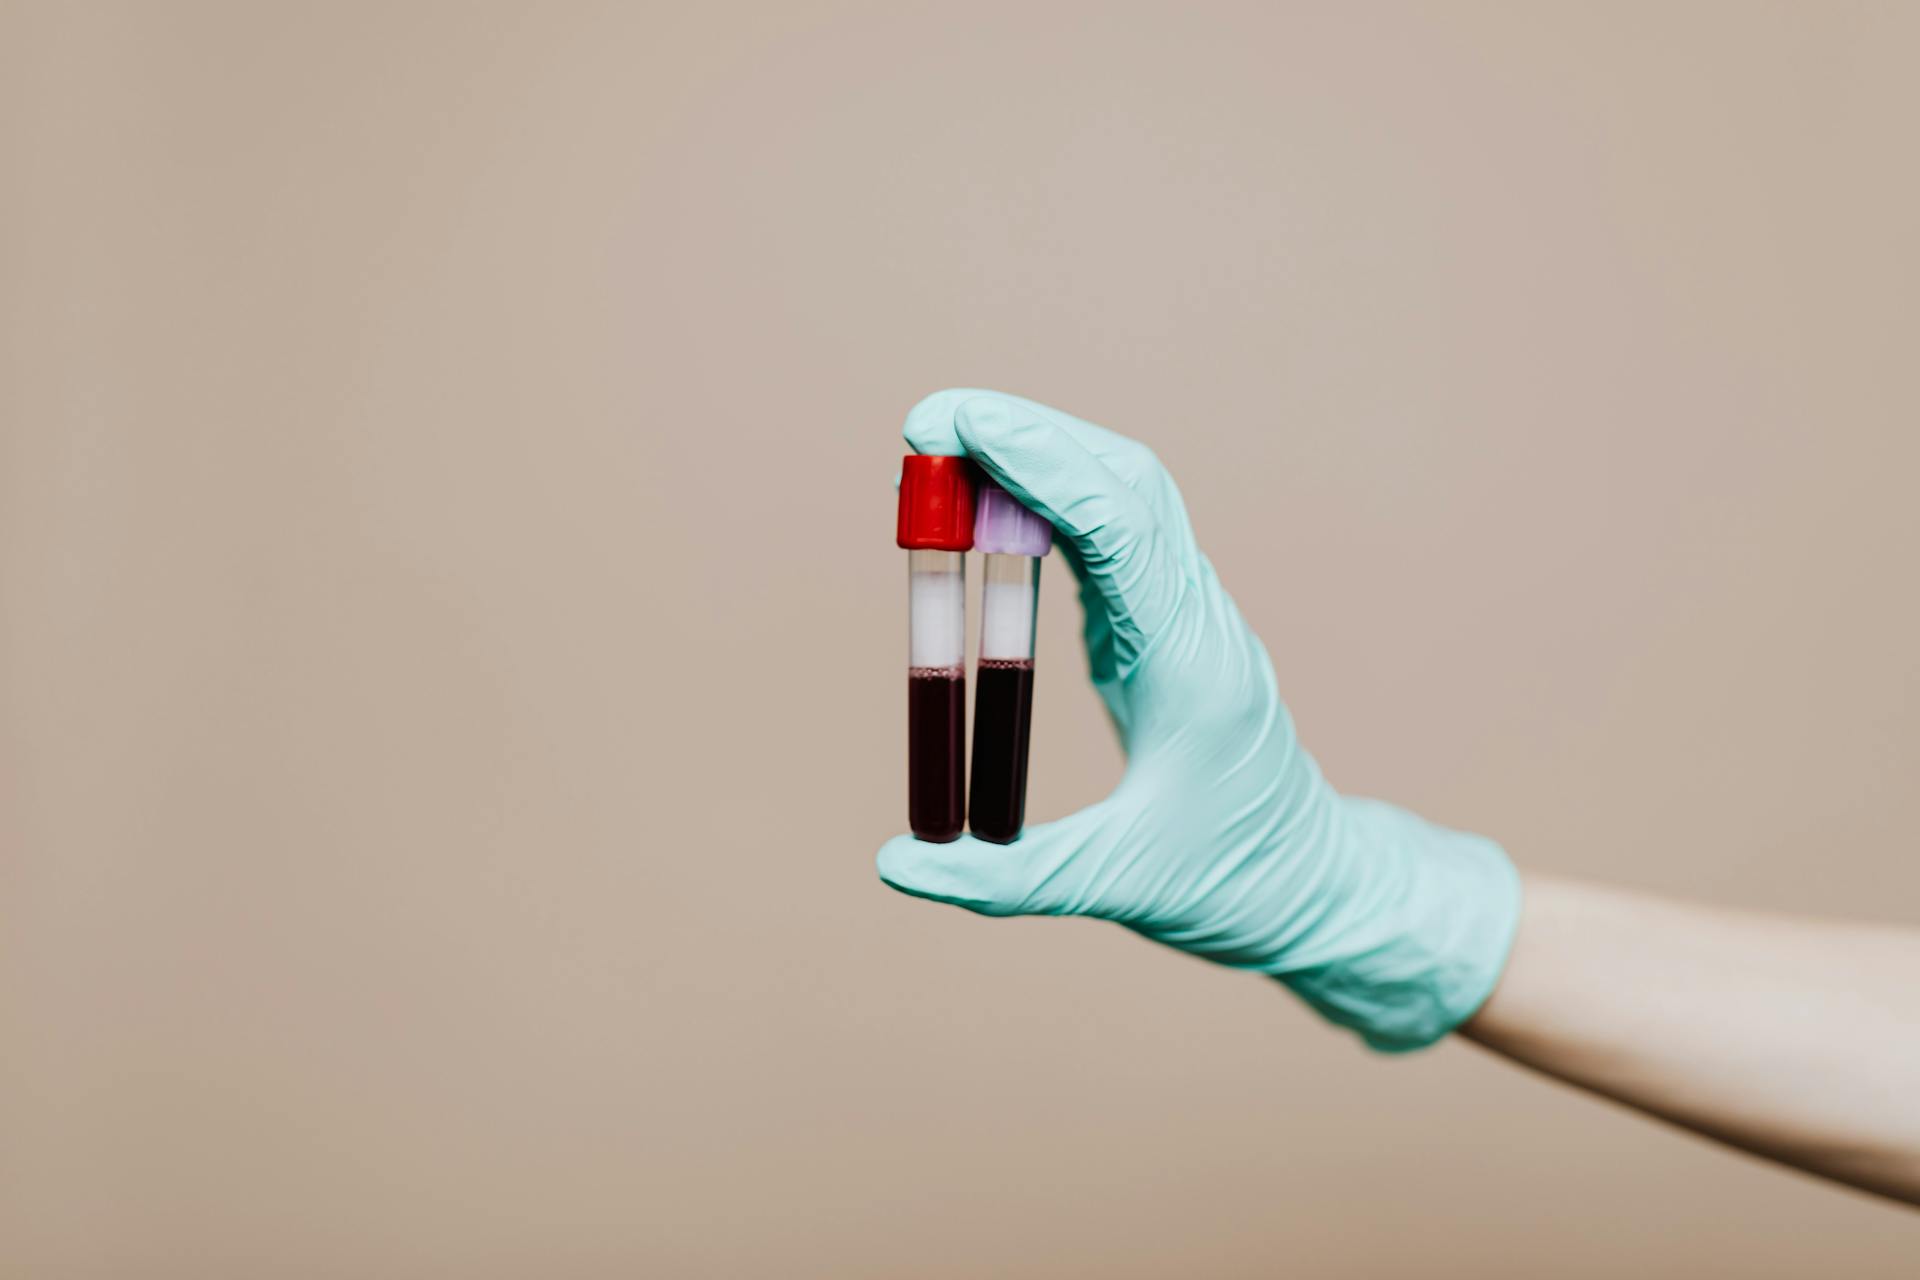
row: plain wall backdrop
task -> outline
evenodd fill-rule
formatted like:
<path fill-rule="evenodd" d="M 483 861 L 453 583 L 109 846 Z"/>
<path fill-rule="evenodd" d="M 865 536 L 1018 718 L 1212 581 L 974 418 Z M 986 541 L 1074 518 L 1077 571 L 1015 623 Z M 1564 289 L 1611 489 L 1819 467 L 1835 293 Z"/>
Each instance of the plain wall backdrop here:
<path fill-rule="evenodd" d="M 1374 1058 L 1262 980 L 1207 967 L 1095 922 L 989 921 L 893 895 L 873 878 L 873 850 L 904 823 L 904 558 L 891 543 L 899 419 L 920 394 L 958 383 L 1026 393 L 1150 441 L 1181 481 L 1202 544 L 1269 645 L 1303 737 L 1335 782 L 1500 839 L 1522 865 L 1734 903 L 1920 923 L 1913 789 L 1920 762 L 1920 444 L 1916 6 L 883 3 L 739 5 L 38 5 L 0 6 L 0 1275 L 30 1277 L 1171 1276 L 1911 1276 L 1920 1218 L 1711 1147 L 1451 1044 L 1409 1059 Z M 1083 674 L 1073 596 L 1054 561 L 1043 605 L 1032 811 L 1046 819 L 1101 796 L 1120 758 Z"/>

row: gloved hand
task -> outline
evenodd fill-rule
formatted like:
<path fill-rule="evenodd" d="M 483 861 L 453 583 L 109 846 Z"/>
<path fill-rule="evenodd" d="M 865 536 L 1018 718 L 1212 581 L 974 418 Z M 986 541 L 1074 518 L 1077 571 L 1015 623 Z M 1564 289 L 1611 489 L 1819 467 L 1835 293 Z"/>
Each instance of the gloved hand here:
<path fill-rule="evenodd" d="M 949 390 L 923 400 L 907 416 L 904 437 L 918 453 L 970 455 L 999 483 L 1051 522 L 1080 586 L 1089 672 L 1117 727 L 1128 761 L 1123 779 L 1107 799 L 1062 820 L 1029 828 L 1005 847 L 965 837 L 942 845 L 896 837 L 878 853 L 879 876 L 898 890 L 988 914 L 1088 915 L 1115 921 L 1155 940 L 1231 967 L 1274 975 L 1335 1023 L 1356 1029 L 1375 1049 L 1407 1050 L 1433 1043 L 1471 1015 L 1493 990 L 1518 921 L 1519 881 L 1504 853 L 1489 840 L 1437 827 L 1391 805 L 1336 794 L 1297 741 L 1266 653 L 1195 544 L 1179 492 L 1151 450 L 1134 441 L 1023 399 L 984 391 Z"/>

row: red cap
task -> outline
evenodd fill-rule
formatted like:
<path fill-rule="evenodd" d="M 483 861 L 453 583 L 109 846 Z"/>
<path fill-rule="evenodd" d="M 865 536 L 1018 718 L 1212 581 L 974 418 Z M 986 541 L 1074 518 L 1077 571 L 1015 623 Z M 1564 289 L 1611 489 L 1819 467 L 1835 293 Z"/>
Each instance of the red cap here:
<path fill-rule="evenodd" d="M 964 457 L 921 455 L 909 455 L 903 460 L 899 490 L 897 542 L 902 549 L 966 551 L 972 549 L 974 532 L 974 477 L 972 463 Z"/>

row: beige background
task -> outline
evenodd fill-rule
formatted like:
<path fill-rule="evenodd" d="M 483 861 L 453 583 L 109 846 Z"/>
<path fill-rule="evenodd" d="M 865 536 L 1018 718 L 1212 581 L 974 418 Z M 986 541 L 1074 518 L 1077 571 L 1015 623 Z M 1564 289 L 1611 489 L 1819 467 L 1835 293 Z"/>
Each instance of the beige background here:
<path fill-rule="evenodd" d="M 1151 440 L 1183 482 L 1203 543 L 1270 644 L 1303 733 L 1335 781 L 1499 837 L 1524 864 L 1729 901 L 1920 922 L 1911 797 L 1920 757 L 1916 338 L 1920 9 L 1907 5 L 1486 6 L 965 4 L 383 6 L 7 5 L 0 37 L 0 1275 L 27 1277 L 1912 1275 L 1920 1218 L 1735 1157 L 1525 1076 L 1461 1044 L 1408 1060 L 1374 1059 L 1270 989 L 1090 923 L 989 922 L 896 897 L 873 880 L 871 852 L 903 822 L 902 557 L 889 543 L 898 418 L 919 394 L 953 382 L 1020 390 Z M 1073 602 L 1055 575 L 1045 603 L 1033 805 L 1044 818 L 1099 796 L 1118 760 L 1074 648 Z"/>

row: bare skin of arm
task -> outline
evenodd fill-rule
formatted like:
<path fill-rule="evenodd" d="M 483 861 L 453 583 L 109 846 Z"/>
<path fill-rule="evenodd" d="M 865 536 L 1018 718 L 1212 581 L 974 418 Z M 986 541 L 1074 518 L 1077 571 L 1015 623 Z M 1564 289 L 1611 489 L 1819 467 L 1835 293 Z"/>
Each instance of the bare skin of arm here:
<path fill-rule="evenodd" d="M 1518 940 L 1496 992 L 1459 1034 L 1529 1068 L 1779 1163 L 1909 1203 L 1920 1204 L 1920 932 L 1902 928 L 1802 920 L 1678 903 L 1616 889 L 1530 875 Z"/>

